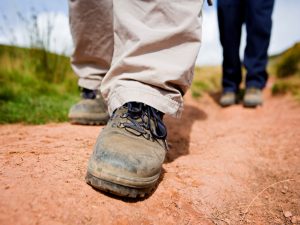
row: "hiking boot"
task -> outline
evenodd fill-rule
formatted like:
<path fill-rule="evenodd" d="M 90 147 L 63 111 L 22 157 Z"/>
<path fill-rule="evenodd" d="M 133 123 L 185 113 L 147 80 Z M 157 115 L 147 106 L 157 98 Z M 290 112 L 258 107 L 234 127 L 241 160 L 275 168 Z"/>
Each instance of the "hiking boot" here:
<path fill-rule="evenodd" d="M 162 121 L 163 113 L 145 104 L 136 102 L 130 102 L 115 110 L 107 125 L 100 134 L 95 145 L 94 150 L 89 160 L 86 178 L 86 182 L 95 188 L 104 191 L 120 196 L 124 196 L 134 198 L 139 197 L 143 197 L 154 189 L 157 182 L 160 176 L 162 165 L 164 161 L 167 148 L 166 141 L 167 131 L 165 126 Z"/>
<path fill-rule="evenodd" d="M 223 107 L 231 106 L 232 105 L 237 103 L 237 96 L 235 92 L 224 92 L 224 94 L 223 92 L 219 101 L 219 104 Z"/>
<path fill-rule="evenodd" d="M 243 101 L 244 107 L 251 107 L 253 108 L 259 105 L 262 105 L 263 99 L 262 94 L 262 90 L 258 88 L 252 87 L 250 88 L 246 88 L 246 89 Z"/>
<path fill-rule="evenodd" d="M 109 113 L 108 115 L 107 107 L 102 96 L 101 96 L 100 92 L 94 90 L 82 89 L 82 100 L 81 100 L 76 104 L 71 107 L 69 111 L 68 117 L 71 123 L 75 124 L 90 125 L 100 125 L 106 124 L 109 118 Z"/>

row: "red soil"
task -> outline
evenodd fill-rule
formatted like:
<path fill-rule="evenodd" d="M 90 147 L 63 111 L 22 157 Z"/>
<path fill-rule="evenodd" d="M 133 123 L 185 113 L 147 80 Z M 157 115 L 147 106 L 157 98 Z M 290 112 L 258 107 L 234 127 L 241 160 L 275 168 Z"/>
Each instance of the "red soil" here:
<path fill-rule="evenodd" d="M 170 149 L 168 153 L 159 185 L 152 195 L 143 200 L 135 201 L 118 198 L 98 192 L 86 184 L 84 180 L 88 158 L 91 152 L 97 136 L 102 127 L 71 125 L 67 123 L 35 126 L 21 125 L 0 125 L 0 224 L 205 224 L 285 224 L 300 223 L 300 105 L 289 96 L 273 98 L 267 91 L 264 106 L 256 109 L 246 109 L 239 105 L 223 109 L 218 106 L 211 97 L 207 96 L 198 101 L 192 99 L 188 93 L 186 97 L 185 110 L 181 120 L 166 118 L 168 128 Z"/>

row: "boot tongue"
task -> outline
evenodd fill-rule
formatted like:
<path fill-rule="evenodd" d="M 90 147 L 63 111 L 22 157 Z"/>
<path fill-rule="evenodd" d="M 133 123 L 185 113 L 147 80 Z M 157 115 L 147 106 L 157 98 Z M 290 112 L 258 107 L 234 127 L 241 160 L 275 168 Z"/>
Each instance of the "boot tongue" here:
<path fill-rule="evenodd" d="M 83 87 L 82 92 L 81 94 L 83 99 L 95 99 L 97 94 L 97 91 L 95 90 L 91 90 L 84 88 Z"/>
<path fill-rule="evenodd" d="M 163 113 L 149 106 L 139 102 L 128 102 L 126 105 L 128 109 L 128 117 L 127 117 L 130 122 L 127 122 L 123 125 L 128 129 L 130 129 L 132 133 L 138 132 L 140 134 L 146 134 L 146 130 L 150 131 L 152 137 L 159 139 L 165 139 L 167 135 L 166 127 L 165 126 L 162 121 Z"/>
<path fill-rule="evenodd" d="M 141 104 L 143 103 L 135 102 L 129 102 L 128 104 L 127 102 L 128 111 L 129 115 L 134 116 L 134 117 L 140 115 L 141 115 L 143 105 Z"/>

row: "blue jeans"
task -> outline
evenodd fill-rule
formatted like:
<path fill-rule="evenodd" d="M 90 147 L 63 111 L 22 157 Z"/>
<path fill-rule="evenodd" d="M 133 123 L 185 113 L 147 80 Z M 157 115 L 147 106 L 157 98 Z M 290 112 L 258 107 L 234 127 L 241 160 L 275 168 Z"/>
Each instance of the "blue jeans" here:
<path fill-rule="evenodd" d="M 243 63 L 247 71 L 246 82 L 246 87 L 255 87 L 260 89 L 264 89 L 268 76 L 266 69 L 267 61 L 268 59 L 267 52 L 270 40 L 272 22 L 271 17 L 275 0 L 218 0 L 218 18 L 220 35 L 220 39 L 223 49 L 223 73 L 222 84 L 224 92 L 232 91 L 234 92 L 238 92 L 242 77 L 242 73 L 241 68 L 242 64 L 240 59 L 239 52 L 242 26 L 245 22 L 247 34 L 246 45 L 244 55 L 244 59 Z"/>

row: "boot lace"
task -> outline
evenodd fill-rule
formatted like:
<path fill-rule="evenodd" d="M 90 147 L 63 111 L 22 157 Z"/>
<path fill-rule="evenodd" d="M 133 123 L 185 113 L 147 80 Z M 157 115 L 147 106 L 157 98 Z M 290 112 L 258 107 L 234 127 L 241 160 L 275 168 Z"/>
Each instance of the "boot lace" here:
<path fill-rule="evenodd" d="M 167 134 L 167 130 L 162 120 L 163 115 L 164 114 L 150 106 L 137 102 L 130 102 L 122 106 L 128 109 L 121 117 L 126 118 L 126 122 L 119 123 L 118 127 L 125 128 L 129 132 L 137 136 L 142 136 L 148 139 L 152 138 L 153 139 L 160 139 L 165 141 Z"/>

